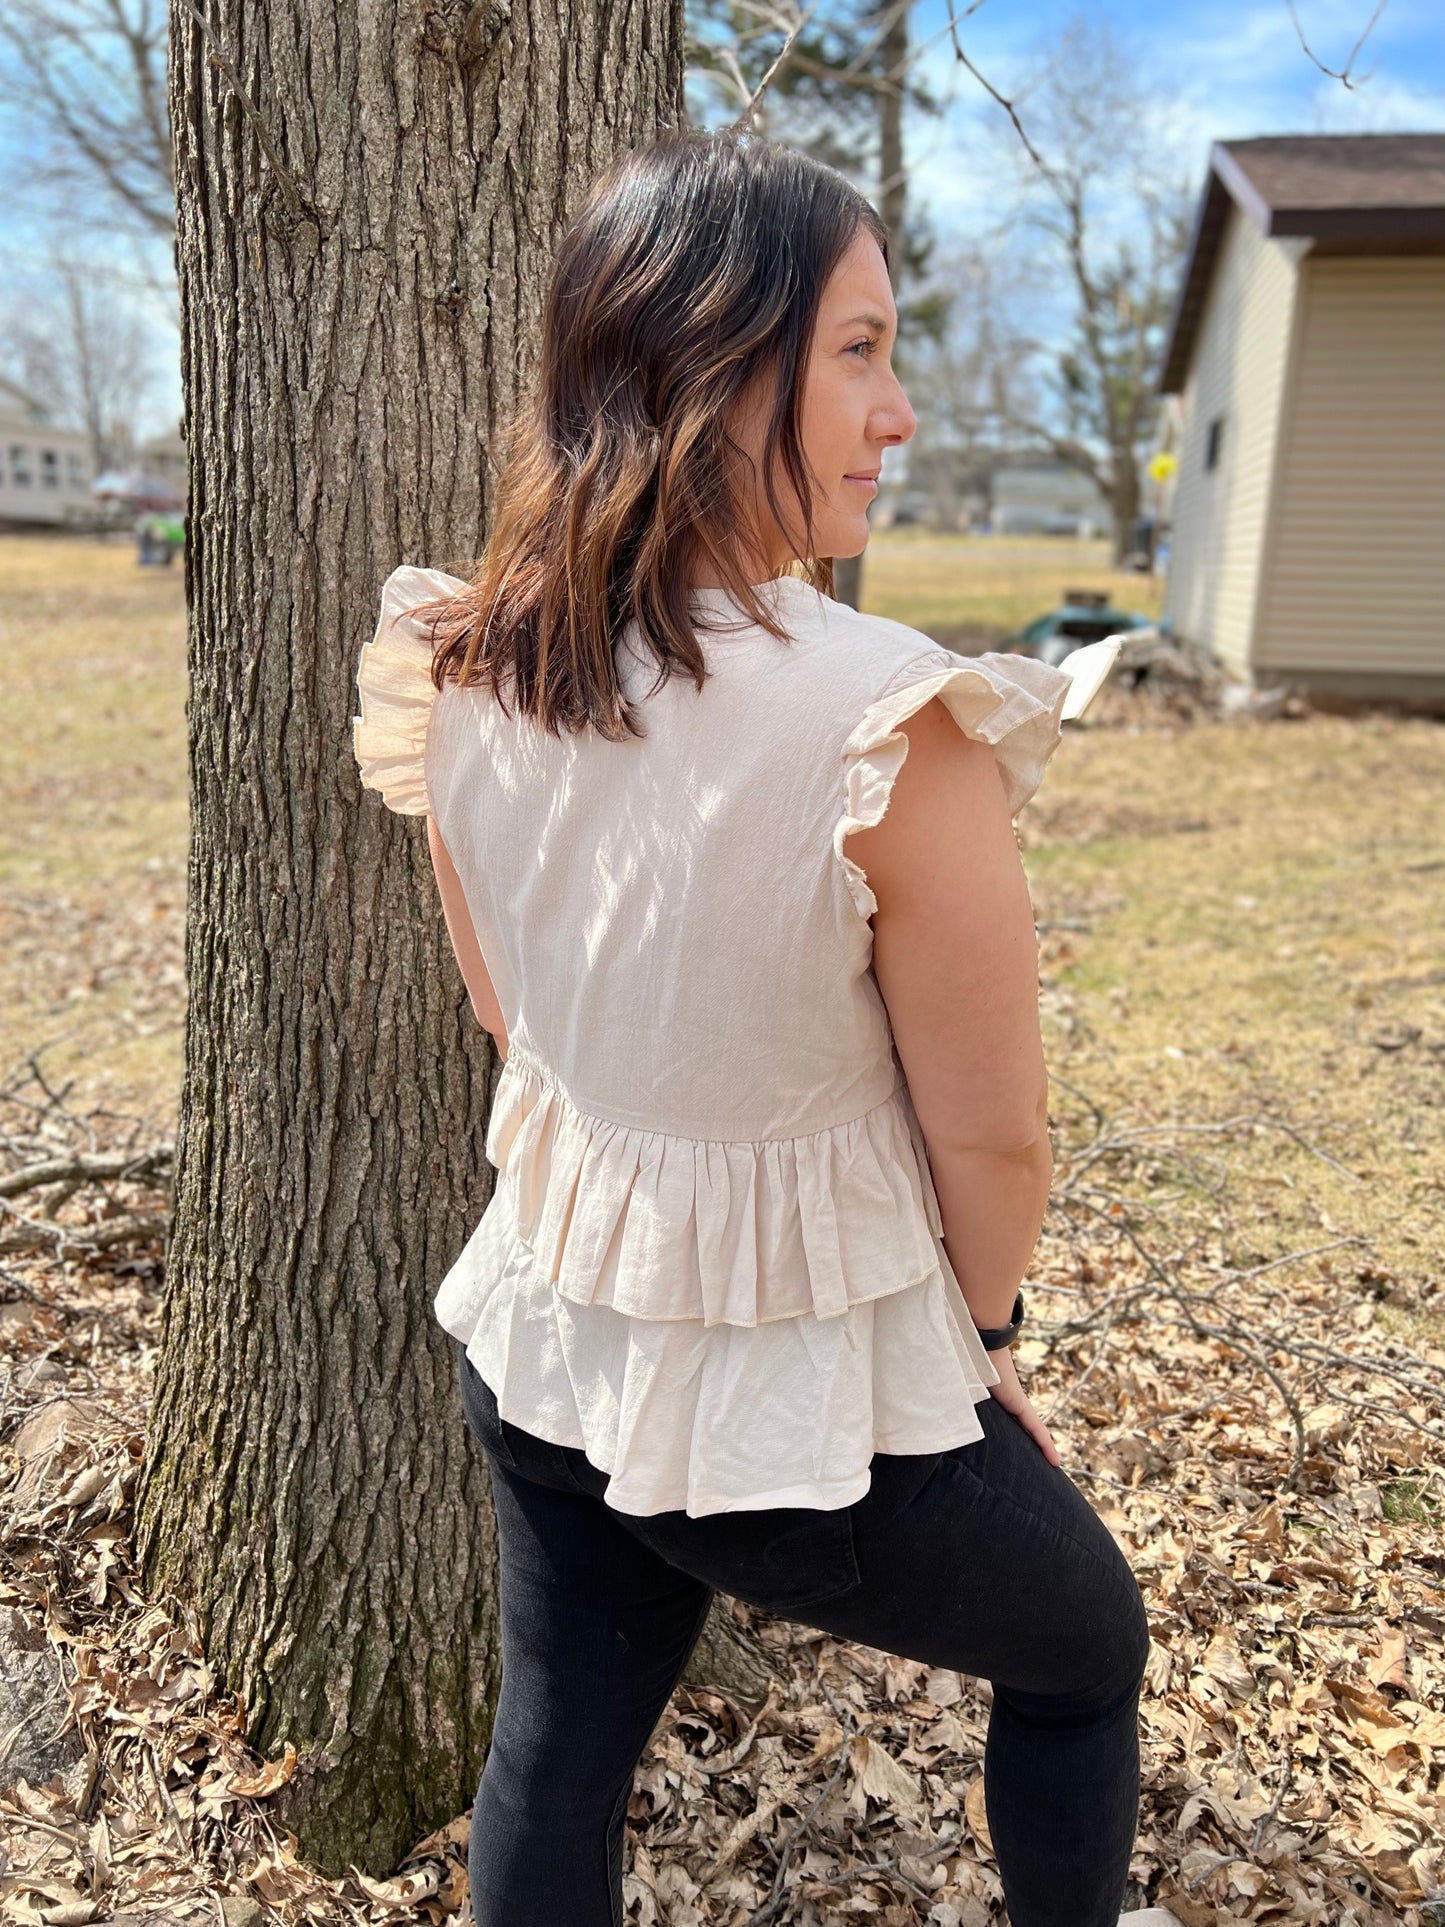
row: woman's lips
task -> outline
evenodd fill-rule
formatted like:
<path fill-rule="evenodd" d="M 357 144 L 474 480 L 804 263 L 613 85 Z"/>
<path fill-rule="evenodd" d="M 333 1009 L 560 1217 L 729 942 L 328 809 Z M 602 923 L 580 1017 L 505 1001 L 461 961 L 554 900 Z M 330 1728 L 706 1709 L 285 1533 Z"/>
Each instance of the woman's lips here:
<path fill-rule="evenodd" d="M 870 476 L 849 474 L 844 477 L 845 481 L 868 490 L 870 494 L 876 496 L 878 487 L 876 478 Z"/>

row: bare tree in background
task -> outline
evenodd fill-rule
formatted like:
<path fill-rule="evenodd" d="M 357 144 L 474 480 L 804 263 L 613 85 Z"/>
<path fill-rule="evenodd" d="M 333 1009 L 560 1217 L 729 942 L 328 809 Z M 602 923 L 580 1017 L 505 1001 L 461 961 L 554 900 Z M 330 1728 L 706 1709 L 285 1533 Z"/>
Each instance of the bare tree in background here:
<path fill-rule="evenodd" d="M 24 134 L 24 159 L 9 183 L 9 193 L 39 210 L 53 208 L 56 221 L 117 220 L 152 239 L 174 235 L 174 184 L 166 90 L 166 10 L 157 0 L 0 0 L 0 106 Z"/>
<path fill-rule="evenodd" d="M 21 291 L 11 290 L 0 326 L 10 365 L 21 385 L 43 398 L 54 420 L 85 430 L 95 473 L 129 464 L 135 447 L 137 408 L 151 381 L 151 339 L 133 305 L 119 301 L 87 272 L 85 264 L 57 253 L 44 273 L 26 277 Z"/>
<path fill-rule="evenodd" d="M 900 310 L 900 338 L 938 326 L 939 310 L 931 298 L 912 309 L 903 292 L 925 269 L 933 240 L 921 218 L 909 219 L 904 138 L 905 108 L 937 113 L 940 103 L 920 84 L 908 34 L 912 0 L 839 0 L 759 5 L 753 0 L 696 0 L 689 53 L 690 72 L 704 103 L 841 170 L 870 195 L 890 233 L 890 275 Z M 857 607 L 861 589 L 862 556 L 835 560 L 835 595 Z"/>
<path fill-rule="evenodd" d="M 910 448 L 910 487 L 928 497 L 930 522 L 938 529 L 958 529 L 968 485 L 980 483 L 1000 451 L 1023 441 L 999 409 L 999 393 L 1008 395 L 1017 409 L 1040 410 L 1045 402 L 1035 355 L 1015 331 L 1014 322 L 1042 292 L 1039 265 L 1024 256 L 978 242 L 946 251 L 937 261 L 933 273 L 948 295 L 943 324 L 937 332 L 917 341 L 910 352 L 909 391 L 919 423 Z"/>
<path fill-rule="evenodd" d="M 1027 157 L 1009 137 L 1024 189 L 1033 189 L 1021 217 L 1021 229 L 1045 237 L 1058 286 L 1068 292 L 1073 318 L 1064 344 L 1036 335 L 1019 314 L 996 313 L 994 336 L 998 352 L 994 400 L 999 419 L 1017 434 L 1092 478 L 1111 508 L 1116 560 L 1129 551 L 1141 497 L 1141 469 L 1160 403 L 1153 386 L 1183 264 L 1194 198 L 1182 165 L 1169 166 L 1158 110 L 1161 93 L 1135 66 L 1108 27 L 1091 16 L 1077 16 L 1048 43 L 1044 68 L 1028 91 L 1025 111 L 1029 145 Z M 1046 370 L 1046 401 L 1023 383 L 1024 370 Z"/>

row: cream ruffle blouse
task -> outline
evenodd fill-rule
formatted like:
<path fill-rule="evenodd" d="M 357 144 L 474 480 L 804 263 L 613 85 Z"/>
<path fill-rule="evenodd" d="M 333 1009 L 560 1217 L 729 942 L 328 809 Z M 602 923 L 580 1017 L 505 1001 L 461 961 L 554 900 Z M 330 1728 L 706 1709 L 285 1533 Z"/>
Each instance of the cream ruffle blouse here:
<path fill-rule="evenodd" d="M 846 1506 L 868 1490 L 871 1454 L 937 1452 L 983 1435 L 974 1405 L 1000 1380 L 948 1263 L 927 1156 L 871 964 L 873 894 L 843 839 L 882 818 L 908 743 L 898 723 L 939 695 L 965 734 L 993 744 L 1015 815 L 1034 792 L 1059 741 L 1070 675 L 1031 658 L 993 653 L 962 659 L 914 629 L 837 604 L 791 576 L 768 584 L 790 642 L 748 625 L 722 589 L 696 592 L 709 676 L 702 690 L 676 676 L 649 696 L 656 673 L 629 629 L 618 645 L 619 672 L 648 733 L 629 742 L 545 733 L 478 688 L 432 687 L 425 623 L 408 611 L 461 582 L 437 570 L 404 565 L 385 581 L 376 636 L 361 650 L 353 743 L 363 782 L 400 814 L 432 814 L 459 874 L 510 1039 L 485 1142 L 498 1175 L 492 1200 L 434 1297 L 435 1314 L 495 1392 L 502 1416 L 535 1435 L 577 1449 L 610 1475 L 606 1502 L 629 1514 Z"/>

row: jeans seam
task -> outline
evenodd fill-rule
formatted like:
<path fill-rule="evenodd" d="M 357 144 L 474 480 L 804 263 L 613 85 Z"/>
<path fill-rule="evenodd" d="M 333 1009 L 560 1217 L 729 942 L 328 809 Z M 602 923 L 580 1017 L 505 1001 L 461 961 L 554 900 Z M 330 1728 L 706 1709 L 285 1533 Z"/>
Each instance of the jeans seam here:
<path fill-rule="evenodd" d="M 465 1345 L 459 1340 L 454 1340 L 459 1352 L 458 1369 L 463 1375 L 470 1371 L 482 1388 L 483 1403 L 488 1404 L 495 1415 L 496 1435 L 494 1440 L 476 1435 L 485 1452 L 497 1458 L 511 1472 L 518 1473 L 517 1462 L 505 1434 L 506 1421 L 502 1418 L 494 1393 L 467 1356 Z"/>
<path fill-rule="evenodd" d="M 1121 1592 L 1126 1591 L 1117 1571 L 1108 1564 L 1095 1549 L 1064 1528 L 1034 1512 L 999 1487 L 990 1485 L 969 1467 L 961 1466 L 962 1470 L 993 1498 L 1006 1504 L 1037 1527 L 1047 1531 L 1088 1558 L 1110 1582 L 1113 1587 Z M 1121 1549 L 1116 1548 L 1133 1580 L 1133 1574 Z M 1137 1593 L 1137 1580 L 1133 1582 Z"/>
<path fill-rule="evenodd" d="M 857 1586 L 861 1579 L 852 1509 L 848 1507 L 839 1509 L 839 1521 L 843 1530 L 842 1554 L 847 1575 L 840 1584 L 796 1602 L 793 1606 L 781 1609 L 786 1613 L 808 1611 L 837 1599 Z"/>
<path fill-rule="evenodd" d="M 572 1451 L 580 1448 L 573 1448 L 558 1446 L 556 1450 L 561 1464 L 575 1491 L 585 1496 L 602 1498 L 600 1494 L 593 1494 L 590 1487 L 579 1477 L 573 1460 L 570 1455 Z M 586 1458 L 585 1450 L 581 1455 Z M 593 1463 L 588 1459 L 587 1464 Z"/>
<path fill-rule="evenodd" d="M 620 1790 L 604 1834 L 604 1874 L 606 1882 L 611 1927 L 624 1927 L 625 1900 L 620 1892 L 626 1873 L 626 1810 L 635 1782 L 635 1764 Z M 618 1823 L 619 1807 L 621 1811 L 622 1876 L 615 1888 L 612 1880 L 611 1853 L 611 1840 Z"/>
<path fill-rule="evenodd" d="M 637 1766 L 647 1751 L 644 1745 L 643 1753 L 627 1775 L 614 1806 L 604 1838 L 604 1851 L 608 1859 L 606 1870 L 608 1901 L 612 1927 L 624 1927 L 625 1899 L 619 1891 L 626 1876 L 626 1808 L 635 1784 Z M 701 1608 L 685 1644 L 684 1655 L 678 1670 L 679 1681 L 698 1642 L 711 1609 L 716 1590 L 702 1582 L 696 1582 L 704 1585 L 705 1595 Z M 610 1845 L 613 1829 L 618 1823 L 618 1807 L 622 1808 L 622 1879 L 615 1890 L 611 1880 Z"/>

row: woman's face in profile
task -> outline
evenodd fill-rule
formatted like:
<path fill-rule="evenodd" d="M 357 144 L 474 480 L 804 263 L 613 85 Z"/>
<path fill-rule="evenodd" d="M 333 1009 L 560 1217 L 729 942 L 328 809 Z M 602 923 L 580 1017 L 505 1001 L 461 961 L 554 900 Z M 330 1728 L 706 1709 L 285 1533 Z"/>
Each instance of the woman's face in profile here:
<path fill-rule="evenodd" d="M 813 476 L 815 552 L 820 557 L 849 557 L 863 552 L 869 533 L 867 510 L 875 495 L 883 448 L 909 440 L 917 421 L 890 363 L 897 327 L 896 309 L 884 257 L 872 235 L 862 230 L 840 259 L 823 290 L 804 381 L 800 418 L 802 445 Z M 753 489 L 751 506 L 769 568 L 777 569 L 802 552 L 802 526 L 797 497 L 784 474 L 777 477 L 777 493 L 792 526 L 780 531 L 760 487 Z M 754 408 L 734 435 L 752 459 L 754 474 L 760 473 L 765 411 Z"/>

